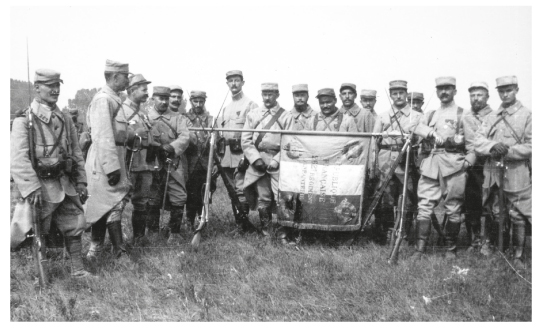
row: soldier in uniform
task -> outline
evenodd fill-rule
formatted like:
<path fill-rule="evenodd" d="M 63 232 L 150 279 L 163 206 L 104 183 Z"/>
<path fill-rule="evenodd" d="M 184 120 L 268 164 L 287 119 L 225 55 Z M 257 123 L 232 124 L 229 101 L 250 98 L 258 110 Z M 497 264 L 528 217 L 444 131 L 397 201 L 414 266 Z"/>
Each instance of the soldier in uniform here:
<path fill-rule="evenodd" d="M 85 228 L 85 222 L 82 203 L 87 200 L 87 180 L 82 153 L 79 146 L 76 128 L 71 118 L 60 111 L 56 104 L 60 93 L 60 73 L 52 70 L 40 69 L 35 72 L 34 85 L 36 96 L 29 108 L 14 120 L 11 135 L 11 173 L 15 183 L 15 188 L 19 198 L 26 199 L 35 206 L 41 228 L 43 234 L 48 234 L 51 223 L 55 224 L 65 238 L 65 245 L 71 257 L 71 275 L 77 277 L 85 277 L 91 274 L 84 269 L 81 253 L 81 236 Z M 31 112 L 34 132 L 33 151 L 29 147 L 29 112 Z M 12 246 L 17 245 L 25 239 L 26 233 L 21 233 L 17 236 L 12 236 Z M 32 151 L 33 157 L 29 157 Z"/>
<path fill-rule="evenodd" d="M 83 127 L 84 125 L 78 121 L 79 111 L 77 108 L 69 108 L 69 110 L 68 110 L 74 124 L 77 130 L 77 137 L 81 136 L 80 135 L 83 131 Z"/>
<path fill-rule="evenodd" d="M 340 112 L 352 117 L 351 120 L 347 120 L 344 124 L 343 130 L 353 132 L 364 132 L 371 133 L 373 131 L 377 117 L 375 112 L 368 109 L 359 107 L 354 101 L 356 98 L 356 84 L 345 83 L 340 86 L 340 97 L 344 105 L 339 110 Z"/>
<path fill-rule="evenodd" d="M 456 245 L 461 224 L 461 208 L 464 200 L 467 175 L 467 168 L 475 163 L 474 148 L 472 144 L 474 137 L 464 133 L 462 125 L 463 109 L 455 104 L 454 99 L 456 92 L 456 81 L 454 77 L 438 77 L 436 81 L 437 95 L 441 102 L 439 109 L 426 113 L 415 132 L 424 139 L 431 139 L 435 145 L 427 158 L 422 162 L 420 179 L 418 185 L 418 210 L 416 236 L 417 240 L 416 250 L 412 258 L 416 260 L 422 257 L 425 250 L 425 246 L 431 230 L 431 214 L 443 197 L 445 212 L 448 218 L 445 230 L 445 236 L 447 247 L 445 256 L 450 259 L 456 258 Z"/>
<path fill-rule="evenodd" d="M 150 200 L 147 226 L 151 236 L 155 237 L 159 230 L 160 210 L 164 196 L 167 196 L 167 205 L 170 212 L 170 220 L 168 226 L 170 233 L 168 244 L 177 245 L 180 239 L 180 229 L 183 216 L 183 210 L 187 199 L 186 184 L 186 177 L 184 173 L 187 169 L 183 167 L 180 161 L 180 157 L 185 151 L 189 144 L 189 134 L 184 117 L 173 113 L 168 107 L 170 94 L 170 88 L 161 86 L 153 86 L 153 96 L 154 105 L 149 112 L 149 117 L 152 124 L 152 136 L 155 144 L 159 144 L 156 163 L 157 170 L 154 174 L 151 189 L 156 192 L 156 198 Z M 170 177 L 165 192 L 166 179 L 168 170 L 170 170 Z"/>
<path fill-rule="evenodd" d="M 169 86 L 171 93 L 171 95 L 169 101 L 169 110 L 170 110 L 175 113 L 181 114 L 185 114 L 186 112 L 186 105 L 184 101 L 183 103 L 183 90 L 181 86 L 176 85 L 172 85 L 170 86 Z"/>
<path fill-rule="evenodd" d="M 499 210 L 498 190 L 501 184 L 499 176 L 500 167 L 498 163 L 504 156 L 505 168 L 505 179 L 503 183 L 505 199 L 513 229 L 513 239 L 514 249 L 513 262 L 516 268 L 523 269 L 523 251 L 525 243 L 526 227 L 527 220 L 531 225 L 532 209 L 531 195 L 532 191 L 531 169 L 532 145 L 532 112 L 515 97 L 519 91 L 517 77 L 513 76 L 496 78 L 497 90 L 502 103 L 498 110 L 487 115 L 477 132 L 474 146 L 478 155 L 490 157 L 486 160 L 484 167 L 484 204 L 490 207 L 493 214 L 492 231 L 490 242 L 493 243 L 498 232 Z"/>
<path fill-rule="evenodd" d="M 408 194 L 405 217 L 408 227 L 412 222 L 416 198 L 413 187 L 413 178 L 409 175 L 408 183 L 404 183 L 405 169 L 405 154 L 402 162 L 397 167 L 386 188 L 380 204 L 375 213 L 376 221 L 376 227 L 379 232 L 381 242 L 385 243 L 388 231 L 394 224 L 394 208 L 398 206 L 398 199 L 403 191 L 403 185 L 407 184 Z M 389 110 L 380 116 L 380 124 L 377 125 L 375 132 L 394 134 L 413 134 L 422 117 L 420 113 L 413 111 L 406 100 L 407 92 L 407 82 L 403 80 L 396 80 L 389 83 L 390 96 L 392 100 L 393 104 Z M 379 175 L 379 182 L 384 181 L 403 146 L 404 142 L 401 137 L 397 138 L 393 137 L 384 137 L 379 140 L 377 160 L 377 171 Z M 411 166 L 409 171 L 412 172 Z"/>
<path fill-rule="evenodd" d="M 155 159 L 148 150 L 152 143 L 151 124 L 147 113 L 142 106 L 148 99 L 148 85 L 152 82 L 145 79 L 142 74 L 137 74 L 130 77 L 129 84 L 127 91 L 128 96 L 125 100 L 122 105 L 128 126 L 136 132 L 140 141 L 136 142 L 134 149 L 128 149 L 126 157 L 126 161 L 132 186 L 129 196 L 133 207 L 131 221 L 133 228 L 133 244 L 145 243 L 145 235 L 146 225 L 149 209 L 149 201 L 155 197 L 155 192 L 151 190 L 152 180 L 154 171 Z"/>
<path fill-rule="evenodd" d="M 122 233 L 121 221 L 124 208 L 127 202 L 131 184 L 127 176 L 125 163 L 126 149 L 126 144 L 132 141 L 135 135 L 133 129 L 128 126 L 126 117 L 119 94 L 129 86 L 129 64 L 106 60 L 105 75 L 106 83 L 93 98 L 87 113 L 87 124 L 92 135 L 92 143 L 89 150 L 85 168 L 90 177 L 88 185 L 88 191 L 92 197 L 88 201 L 86 216 L 87 226 L 91 226 L 91 242 L 88 257 L 93 258 L 102 252 L 106 229 L 113 246 L 113 253 L 115 257 L 120 257 L 125 250 Z"/>
<path fill-rule="evenodd" d="M 423 93 L 417 92 L 411 92 L 407 94 L 407 102 L 413 110 L 414 110 L 423 114 L 422 105 L 423 107 L 424 102 L 424 98 Z"/>
<path fill-rule="evenodd" d="M 237 169 L 239 164 L 243 157 L 241 138 L 242 132 L 223 132 L 221 140 L 225 143 L 218 143 L 218 153 L 221 158 L 221 163 L 224 173 L 235 186 L 237 195 L 242 205 L 242 209 L 237 211 L 241 214 L 235 219 L 239 231 L 244 231 L 248 230 L 253 227 L 249 225 L 249 204 L 244 194 L 244 183 L 245 169 Z M 252 109 L 259 108 L 257 104 L 244 94 L 242 90 L 245 83 L 242 71 L 238 70 L 231 70 L 226 73 L 227 84 L 232 96 L 232 101 L 223 109 L 221 117 L 218 120 L 218 126 L 223 128 L 236 129 L 242 129 L 245 124 L 247 115 Z"/>
<path fill-rule="evenodd" d="M 295 124 L 297 124 L 301 121 L 307 121 L 317 113 L 310 107 L 308 103 L 309 95 L 308 84 L 298 84 L 292 86 L 292 90 L 294 103 L 294 107 L 290 111 L 294 119 Z"/>
<path fill-rule="evenodd" d="M 376 90 L 372 90 L 362 89 L 360 95 L 360 102 L 363 108 L 373 113 L 373 115 L 377 115 L 374 108 L 377 101 L 376 96 L 377 93 Z"/>
<path fill-rule="evenodd" d="M 191 109 L 184 116 L 186 117 L 187 127 L 200 127 L 209 128 L 208 132 L 200 131 L 190 131 L 190 139 L 189 146 L 185 153 L 188 164 L 188 174 L 187 189 L 188 193 L 186 211 L 186 218 L 194 230 L 194 221 L 197 214 L 201 212 L 204 203 L 203 198 L 204 193 L 203 186 L 206 181 L 206 177 L 209 159 L 210 143 L 210 135 L 209 131 L 213 123 L 213 117 L 205 110 L 206 92 L 202 91 L 191 91 L 190 96 Z"/>
<path fill-rule="evenodd" d="M 281 134 L 242 132 L 242 148 L 246 158 L 250 164 L 246 172 L 244 183 L 244 189 L 248 189 L 254 185 L 257 193 L 257 204 L 261 225 L 261 232 L 263 236 L 269 237 L 269 226 L 272 219 L 272 213 L 271 204 L 273 199 L 277 201 L 278 180 L 279 174 L 280 150 Z M 291 130 L 294 124 L 294 120 L 291 114 L 280 107 L 277 101 L 279 94 L 278 83 L 263 83 L 261 87 L 262 90 L 263 106 L 249 112 L 243 129 L 262 129 Z"/>
<path fill-rule="evenodd" d="M 463 212 L 465 215 L 465 221 L 470 239 L 471 237 L 469 251 L 473 251 L 476 248 L 480 248 L 482 243 L 481 234 L 481 218 L 483 213 L 482 202 L 482 186 L 484 181 L 483 168 L 487 157 L 475 156 L 474 165 L 470 166 L 467 170 L 468 175 L 465 192 L 465 198 L 463 206 Z M 488 84 L 484 82 L 480 81 L 472 83 L 468 90 L 470 97 L 471 109 L 463 114 L 463 128 L 466 136 L 474 136 L 476 132 L 480 127 L 485 117 L 493 111 L 487 103 L 489 98 Z"/>

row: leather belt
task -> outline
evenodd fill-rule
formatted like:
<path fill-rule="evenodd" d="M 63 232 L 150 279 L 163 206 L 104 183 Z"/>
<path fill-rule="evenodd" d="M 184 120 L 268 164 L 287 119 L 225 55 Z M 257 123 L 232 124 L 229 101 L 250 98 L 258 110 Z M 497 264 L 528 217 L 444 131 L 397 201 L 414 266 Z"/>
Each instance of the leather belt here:
<path fill-rule="evenodd" d="M 403 145 L 381 145 L 380 144 L 379 149 L 384 150 L 397 151 L 401 151 L 403 147 Z"/>

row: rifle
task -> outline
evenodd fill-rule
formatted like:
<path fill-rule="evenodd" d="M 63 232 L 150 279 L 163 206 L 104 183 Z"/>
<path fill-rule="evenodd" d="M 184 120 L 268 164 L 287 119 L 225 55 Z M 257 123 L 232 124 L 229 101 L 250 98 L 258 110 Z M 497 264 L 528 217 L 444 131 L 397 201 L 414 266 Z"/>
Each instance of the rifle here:
<path fill-rule="evenodd" d="M 47 265 L 48 261 L 46 258 L 46 248 L 42 234 L 38 210 L 36 210 L 35 204 L 29 202 L 27 198 L 24 203 L 29 203 L 31 214 L 33 234 L 33 242 L 32 246 L 33 254 L 39 279 L 39 284 L 41 288 L 45 288 L 48 284 L 48 276 Z M 31 109 L 31 92 L 29 70 L 29 62 L 28 39 L 27 40 L 27 74 L 29 94 L 28 126 L 28 132 L 29 154 L 32 167 L 35 168 L 34 128 L 33 121 L 33 115 Z"/>
<path fill-rule="evenodd" d="M 499 168 L 499 221 L 498 244 L 498 249 L 502 254 L 504 247 L 504 234 L 505 228 L 503 227 L 507 224 L 508 212 L 505 201 L 504 187 L 505 171 L 505 166 L 504 157 L 501 157 L 501 161 L 496 164 Z"/>
<path fill-rule="evenodd" d="M 172 163 L 172 159 L 168 158 L 166 158 L 167 168 L 167 172 L 164 190 L 163 196 L 163 200 L 160 215 L 160 223 L 162 224 L 164 223 L 163 216 L 164 218 L 166 200 L 168 188 L 168 186 L 171 170 Z M 161 233 L 161 227 L 160 225 L 159 229 L 160 235 Z"/>

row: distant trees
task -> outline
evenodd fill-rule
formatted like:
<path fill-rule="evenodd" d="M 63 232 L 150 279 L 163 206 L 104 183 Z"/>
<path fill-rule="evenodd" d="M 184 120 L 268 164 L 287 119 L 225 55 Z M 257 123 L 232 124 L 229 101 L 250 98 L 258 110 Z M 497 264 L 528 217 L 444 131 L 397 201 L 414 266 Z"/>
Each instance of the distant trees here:
<path fill-rule="evenodd" d="M 23 81 L 15 80 L 10 78 L 10 113 L 12 118 L 14 117 L 17 110 L 23 110 L 29 106 L 29 99 L 33 98 L 33 94 L 34 89 L 33 84 Z"/>

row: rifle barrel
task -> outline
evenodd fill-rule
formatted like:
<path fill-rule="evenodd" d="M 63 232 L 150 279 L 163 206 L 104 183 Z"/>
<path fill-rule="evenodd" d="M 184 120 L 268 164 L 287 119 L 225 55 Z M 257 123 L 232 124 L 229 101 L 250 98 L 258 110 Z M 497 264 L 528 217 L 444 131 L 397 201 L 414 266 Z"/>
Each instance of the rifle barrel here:
<path fill-rule="evenodd" d="M 369 133 L 361 132 L 363 133 L 353 132 L 333 132 L 311 131 L 300 131 L 282 130 L 260 129 L 240 129 L 218 128 L 213 128 L 213 131 L 224 132 L 252 132 L 278 134 L 298 135 L 309 136 L 329 136 L 352 137 L 371 137 L 386 136 L 386 134 L 380 133 Z M 206 131 L 204 128 L 194 127 L 187 128 L 191 131 Z M 402 134 L 394 133 L 388 133 L 388 137 L 402 137 Z M 406 133 L 405 136 L 409 136 Z"/>

